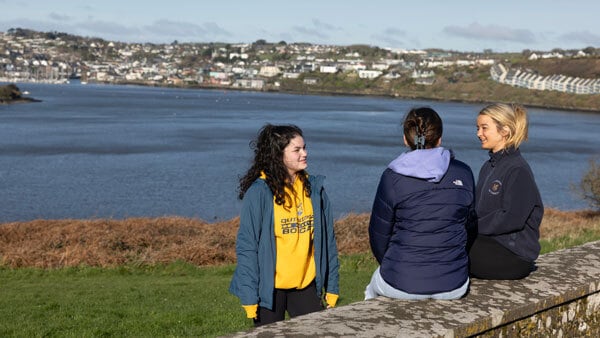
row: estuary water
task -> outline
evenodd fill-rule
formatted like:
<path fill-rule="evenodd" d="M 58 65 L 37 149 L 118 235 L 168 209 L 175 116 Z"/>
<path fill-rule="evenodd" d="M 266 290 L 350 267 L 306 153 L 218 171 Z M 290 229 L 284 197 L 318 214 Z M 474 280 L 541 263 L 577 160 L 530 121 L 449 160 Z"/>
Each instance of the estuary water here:
<path fill-rule="evenodd" d="M 171 216 L 197 217 L 210 222 L 232 218 L 240 214 L 241 202 L 237 200 L 237 180 L 249 167 L 252 155 L 249 143 L 264 123 L 293 123 L 304 129 L 309 155 L 309 173 L 327 175 L 325 183 L 337 218 L 351 212 L 369 212 L 380 175 L 390 161 L 403 151 L 400 123 L 405 113 L 413 106 L 429 105 L 439 112 L 444 122 L 443 145 L 454 150 L 457 158 L 469 164 L 477 178 L 480 166 L 489 157 L 476 138 L 475 118 L 483 104 L 474 104 L 365 97 L 294 95 L 272 93 L 177 89 L 148 87 L 68 84 L 54 85 L 20 83 L 18 88 L 43 102 L 0 106 L 0 222 L 72 218 L 111 218 Z M 570 185 L 577 184 L 588 167 L 590 158 L 600 156 L 600 114 L 595 114 L 531 108 L 530 113 L 530 140 L 520 148 L 531 166 L 546 206 L 567 210 L 587 208 L 587 204 L 571 191 Z"/>

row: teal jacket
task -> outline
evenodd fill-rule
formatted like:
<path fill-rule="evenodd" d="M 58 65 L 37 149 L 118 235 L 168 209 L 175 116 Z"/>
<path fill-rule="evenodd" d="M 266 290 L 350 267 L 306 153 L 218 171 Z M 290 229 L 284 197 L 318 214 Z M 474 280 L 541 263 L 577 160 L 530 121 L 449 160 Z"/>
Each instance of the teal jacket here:
<path fill-rule="evenodd" d="M 273 207 L 273 195 L 269 187 L 263 179 L 257 179 L 250 187 L 244 195 L 240 217 L 240 225 L 236 242 L 237 265 L 228 291 L 240 298 L 242 305 L 258 304 L 262 307 L 273 310 L 274 281 L 276 261 L 276 252 L 274 232 Z M 309 176 L 312 191 L 311 195 L 314 217 L 314 254 L 316 270 L 316 285 L 318 297 L 322 298 L 323 290 L 328 293 L 339 294 L 339 266 L 334 228 L 333 218 L 329 200 L 323 186 L 324 176 Z"/>

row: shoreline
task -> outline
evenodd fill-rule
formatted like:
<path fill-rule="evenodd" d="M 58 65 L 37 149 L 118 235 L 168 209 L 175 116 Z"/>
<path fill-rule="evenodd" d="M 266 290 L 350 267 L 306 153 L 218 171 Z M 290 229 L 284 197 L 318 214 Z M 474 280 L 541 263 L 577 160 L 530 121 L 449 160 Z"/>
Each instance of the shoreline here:
<path fill-rule="evenodd" d="M 515 102 L 503 101 L 499 100 L 495 101 L 481 100 L 455 99 L 446 99 L 423 96 L 409 96 L 395 95 L 373 94 L 342 93 L 332 92 L 305 92 L 283 91 L 271 91 L 273 92 L 277 92 L 298 95 L 312 95 L 335 96 L 379 97 L 383 98 L 415 100 L 423 100 L 441 102 L 467 103 L 472 104 L 481 104 L 483 105 L 495 103 L 504 103 L 509 104 Z M 522 104 L 528 108 L 534 108 L 565 111 L 586 113 L 593 114 L 600 114 L 600 106 L 598 109 L 584 108 L 576 108 L 546 105 L 526 104 Z M 231 90 L 237 90 L 232 88 Z M 269 90 L 264 92 L 270 92 Z"/>
<path fill-rule="evenodd" d="M 376 93 L 366 93 L 344 92 L 322 90 L 310 91 L 304 91 L 284 90 L 272 88 L 259 90 L 246 88 L 236 88 L 214 85 L 188 85 L 184 86 L 166 85 L 161 85 L 149 83 L 127 82 L 89 82 L 93 84 L 118 85 L 134 85 L 163 88 L 189 89 L 192 90 L 199 89 L 247 92 L 281 93 L 285 94 L 300 95 L 332 96 L 367 97 L 395 99 L 420 100 L 476 104 L 506 103 L 509 104 L 514 102 L 499 100 L 494 101 L 490 100 L 478 100 L 460 99 L 456 98 L 452 99 L 447 99 L 435 97 L 408 95 Z M 600 114 L 600 106 L 596 109 L 589 108 L 567 107 L 549 105 L 523 104 L 525 107 L 556 110 L 594 114 Z"/>
<path fill-rule="evenodd" d="M 31 98 L 20 98 L 16 99 L 7 100 L 3 99 L 0 99 L 0 105 L 18 104 L 21 103 L 29 103 L 42 102 L 42 101 L 37 99 Z"/>
<path fill-rule="evenodd" d="M 496 100 L 485 100 L 458 98 L 443 98 L 424 95 L 403 95 L 399 93 L 392 94 L 382 93 L 363 93 L 325 90 L 294 90 L 274 88 L 259 89 L 243 88 L 235 88 L 226 86 L 212 85 L 174 85 L 132 81 L 106 82 L 92 81 L 87 84 L 92 84 L 136 86 L 164 88 L 170 88 L 196 90 L 218 90 L 246 92 L 281 93 L 285 94 L 298 95 L 333 96 L 366 97 L 393 99 L 418 100 L 475 104 L 480 104 L 484 105 L 494 103 L 514 103 L 514 101 L 504 100 L 500 99 Z M 527 108 L 533 108 L 564 111 L 569 112 L 579 112 L 589 114 L 600 114 L 600 105 L 598 108 L 576 107 L 567 107 L 558 105 L 526 103 L 519 102 Z M 22 98 L 17 101 L 15 100 L 7 102 L 0 99 L 0 104 L 22 103 L 35 102 L 41 102 L 41 100 L 30 98 Z M 80 85 L 76 83 L 51 83 L 49 84 L 70 85 Z M 41 82 L 22 81 L 13 83 L 32 83 L 36 84 Z"/>

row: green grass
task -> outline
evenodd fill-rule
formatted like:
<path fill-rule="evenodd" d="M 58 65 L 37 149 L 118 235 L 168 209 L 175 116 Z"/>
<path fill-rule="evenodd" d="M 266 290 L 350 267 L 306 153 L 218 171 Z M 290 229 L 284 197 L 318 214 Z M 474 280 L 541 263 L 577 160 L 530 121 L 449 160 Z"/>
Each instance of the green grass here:
<path fill-rule="evenodd" d="M 182 262 L 165 266 L 147 267 L 123 267 L 111 269 L 89 268 L 74 268 L 55 270 L 23 269 L 0 269 L 0 286 L 2 293 L 0 300 L 0 336 L 32 337 L 36 336 L 55 337 L 107 337 L 144 336 L 148 337 L 167 336 L 211 336 L 244 329 L 248 326 L 241 319 L 237 299 L 227 292 L 228 282 L 233 271 L 233 266 L 213 268 L 198 268 Z"/>
<path fill-rule="evenodd" d="M 252 324 L 240 306 L 238 299 L 228 293 L 228 285 L 234 269 L 233 265 L 199 268 L 186 263 L 177 262 L 169 265 L 151 266 L 126 266 L 115 268 L 98 268 L 84 267 L 47 270 L 23 268 L 19 269 L 0 268 L 0 337 L 187 337 L 192 336 L 213 337 L 250 329 Z M 364 288 L 368 283 L 377 264 L 370 253 L 341 257 L 339 306 L 364 299 Z M 590 231 L 577 238 L 564 237 L 549 241 L 542 241 L 542 252 L 548 252 L 600 239 L 600 234 Z"/>
<path fill-rule="evenodd" d="M 592 229 L 585 229 L 581 235 L 572 237 L 570 236 L 563 236 L 555 238 L 551 240 L 540 240 L 541 248 L 541 254 L 572 247 L 580 245 L 586 243 L 595 241 L 600 240 L 600 231 Z"/>
<path fill-rule="evenodd" d="M 0 268 L 0 337 L 39 337 L 162 337 L 217 336 L 252 328 L 252 322 L 246 318 L 237 298 L 228 293 L 228 286 L 235 266 L 205 267 L 200 268 L 184 263 L 174 263 L 166 266 L 139 267 L 131 266 L 108 269 L 86 267 L 49 270 L 35 269 L 14 269 Z M 362 293 L 376 265 L 369 255 L 359 255 L 341 259 L 341 289 L 340 306 L 362 299 Z"/>

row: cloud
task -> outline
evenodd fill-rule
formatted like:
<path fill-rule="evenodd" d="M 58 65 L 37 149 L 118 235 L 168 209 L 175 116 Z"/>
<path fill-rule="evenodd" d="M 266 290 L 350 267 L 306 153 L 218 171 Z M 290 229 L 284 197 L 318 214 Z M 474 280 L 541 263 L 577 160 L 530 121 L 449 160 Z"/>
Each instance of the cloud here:
<path fill-rule="evenodd" d="M 341 30 L 341 28 L 332 25 L 328 23 L 322 21 L 318 19 L 312 19 L 310 24 L 303 26 L 299 26 L 297 25 L 292 27 L 292 31 L 299 34 L 304 38 L 325 40 L 330 38 L 330 33 Z M 287 36 L 290 37 L 295 34 L 282 33 Z"/>
<path fill-rule="evenodd" d="M 70 16 L 58 14 L 54 12 L 53 12 L 48 15 L 48 16 L 51 20 L 60 21 L 70 21 L 72 18 Z"/>
<path fill-rule="evenodd" d="M 387 35 L 405 36 L 407 35 L 406 31 L 394 28 L 387 28 L 383 33 Z"/>
<path fill-rule="evenodd" d="M 104 38 L 105 39 L 114 39 L 114 37 L 121 36 L 125 37 L 134 35 L 140 33 L 139 29 L 126 26 L 115 22 L 109 21 L 91 20 L 93 21 L 85 21 L 77 23 L 71 26 L 77 31 L 84 33 L 91 36 Z"/>
<path fill-rule="evenodd" d="M 210 22 L 200 25 L 186 22 L 180 22 L 168 20 L 159 20 L 149 25 L 139 27 L 131 26 L 127 26 L 114 22 L 92 20 L 73 25 L 74 30 L 81 31 L 110 40 L 145 42 L 164 43 L 173 40 L 198 41 L 204 39 L 208 41 L 216 41 L 224 37 L 230 37 L 232 34 L 214 23 Z"/>
<path fill-rule="evenodd" d="M 163 43 L 175 40 L 183 40 L 196 41 L 204 39 L 208 41 L 215 41 L 232 36 L 232 34 L 215 23 L 211 22 L 200 24 L 167 20 L 159 20 L 150 25 L 142 26 L 125 25 L 118 22 L 89 19 L 75 22 L 70 17 L 52 13 L 48 17 L 52 20 L 31 20 L 22 18 L 5 21 L 0 20 L 0 30 L 7 30 L 11 28 L 26 28 L 41 31 L 58 31 L 77 35 L 95 37 L 110 40 L 128 42 L 146 42 Z"/>
<path fill-rule="evenodd" d="M 61 23 L 51 22 L 47 21 L 33 20 L 25 18 L 20 18 L 4 21 L 0 21 L 0 30 L 5 31 L 11 28 L 23 28 L 35 30 L 45 32 L 52 31 L 67 32 L 69 31 L 68 26 Z"/>
<path fill-rule="evenodd" d="M 331 31 L 339 30 L 340 29 L 336 27 L 325 22 L 323 22 L 317 19 L 312 19 L 312 22 L 315 27 L 315 28 L 324 30 Z"/>
<path fill-rule="evenodd" d="M 233 35 L 231 33 L 212 22 L 205 23 L 201 25 L 192 23 L 167 20 L 159 20 L 148 26 L 144 26 L 143 30 L 148 32 L 158 37 L 166 37 L 178 39 L 195 39 L 202 38 L 211 40 L 212 39 L 218 39 L 224 37 L 229 37 Z"/>
<path fill-rule="evenodd" d="M 536 42 L 536 39 L 534 35 L 531 31 L 524 29 L 513 29 L 508 27 L 496 25 L 490 25 L 484 26 L 477 23 L 471 23 L 468 27 L 452 26 L 447 26 L 442 30 L 447 34 L 468 39 L 483 40 L 488 40 L 507 41 L 528 44 Z"/>
<path fill-rule="evenodd" d="M 288 33 L 283 33 L 279 35 L 278 36 L 279 40 L 282 41 L 291 42 L 295 42 L 292 35 Z"/>
<path fill-rule="evenodd" d="M 586 30 L 587 31 L 578 31 L 570 32 L 560 36 L 559 40 L 563 42 L 569 42 L 571 43 L 576 42 L 580 42 L 584 44 L 592 46 L 596 46 L 600 45 L 600 35 L 592 33 Z"/>
<path fill-rule="evenodd" d="M 212 22 L 208 22 L 203 25 L 208 34 L 220 36 L 225 36 L 230 37 L 234 35 L 230 32 L 222 28 L 215 23 Z"/>
<path fill-rule="evenodd" d="M 325 39 L 329 37 L 327 34 L 324 34 L 319 30 L 315 28 L 298 26 L 293 26 L 292 29 L 293 31 L 298 33 L 301 35 L 309 37 L 315 37 L 321 39 Z"/>
<path fill-rule="evenodd" d="M 406 38 L 407 34 L 406 31 L 395 28 L 387 28 L 382 32 L 371 35 L 371 38 L 376 39 L 374 40 L 380 41 L 386 44 L 390 47 L 400 47 L 406 44 L 402 38 Z"/>

